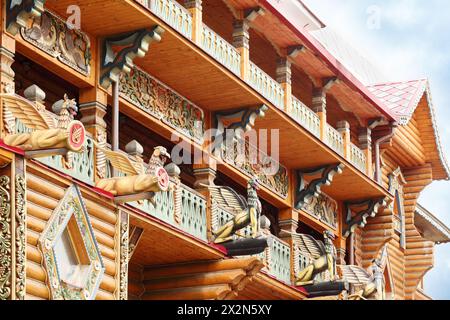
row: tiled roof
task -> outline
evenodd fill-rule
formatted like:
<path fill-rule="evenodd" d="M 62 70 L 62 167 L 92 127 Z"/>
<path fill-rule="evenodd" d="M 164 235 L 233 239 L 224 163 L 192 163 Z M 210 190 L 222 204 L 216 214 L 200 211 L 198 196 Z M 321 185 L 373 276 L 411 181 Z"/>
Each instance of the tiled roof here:
<path fill-rule="evenodd" d="M 407 81 L 403 82 L 387 83 L 370 86 L 368 88 L 384 105 L 388 109 L 396 116 L 398 122 L 404 125 L 409 121 L 428 86 L 428 79 L 421 79 L 419 80 Z"/>

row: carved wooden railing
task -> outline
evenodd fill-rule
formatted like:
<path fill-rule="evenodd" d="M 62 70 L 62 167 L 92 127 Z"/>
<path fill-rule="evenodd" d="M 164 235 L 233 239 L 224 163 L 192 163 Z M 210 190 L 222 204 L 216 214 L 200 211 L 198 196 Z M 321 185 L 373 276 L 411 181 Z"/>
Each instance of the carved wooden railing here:
<path fill-rule="evenodd" d="M 203 110 L 187 99 L 179 94 L 144 71 L 134 66 L 130 74 L 122 73 L 120 80 L 120 96 L 132 104 L 186 136 L 199 143 L 203 143 L 203 136 L 205 128 L 205 118 Z"/>
<path fill-rule="evenodd" d="M 173 188 L 174 188 L 173 180 L 170 184 L 169 191 L 156 193 L 154 200 L 155 200 L 155 206 L 150 201 L 146 200 L 130 203 L 130 205 L 165 222 L 175 226 L 175 196 Z"/>
<path fill-rule="evenodd" d="M 202 240 L 207 241 L 207 228 L 206 199 L 202 195 L 186 186 L 181 185 L 179 190 L 175 191 L 181 193 L 181 197 L 180 228 L 184 231 Z"/>
<path fill-rule="evenodd" d="M 136 1 L 142 4 L 149 9 L 153 13 L 159 17 L 165 22 L 183 35 L 188 39 L 192 39 L 193 21 L 192 17 L 189 11 L 176 1 L 174 0 L 140 0 Z"/>
<path fill-rule="evenodd" d="M 350 143 L 350 162 L 356 166 L 359 169 L 364 172 L 366 172 L 366 168 L 367 162 L 366 156 L 362 150 L 352 143 Z"/>
<path fill-rule="evenodd" d="M 326 132 L 326 142 L 328 145 L 330 147 L 335 151 L 341 155 L 344 155 L 344 141 L 343 137 L 340 132 L 339 132 L 335 129 L 329 125 L 327 123 Z"/>
<path fill-rule="evenodd" d="M 203 23 L 202 38 L 202 48 L 213 57 L 222 64 L 234 73 L 240 77 L 241 71 L 241 57 L 239 52 L 234 47 L 208 27 Z"/>
<path fill-rule="evenodd" d="M 252 62 L 250 60 L 249 71 L 249 75 L 247 80 L 250 85 L 278 108 L 283 109 L 284 107 L 284 91 L 281 85 L 273 79 Z"/>
<path fill-rule="evenodd" d="M 292 107 L 289 111 L 290 115 L 299 123 L 309 131 L 319 138 L 320 135 L 320 119 L 316 113 L 309 108 L 303 103 L 298 99 L 296 97 L 292 97 Z"/>
<path fill-rule="evenodd" d="M 224 143 L 221 150 L 222 152 L 221 157 L 223 161 L 235 167 L 242 172 L 250 177 L 258 176 L 260 183 L 283 198 L 287 198 L 288 195 L 289 183 L 288 169 L 280 164 L 280 163 L 254 146 L 249 144 L 247 140 L 243 143 L 242 140 L 234 139 L 233 148 L 231 151 L 227 149 L 228 146 Z M 267 171 L 256 168 L 261 165 L 267 165 Z M 276 167 L 279 169 L 274 173 Z"/>
<path fill-rule="evenodd" d="M 266 254 L 266 265 L 267 271 L 270 275 L 283 282 L 290 284 L 291 282 L 291 253 L 290 246 L 283 241 L 272 235 L 269 239 L 269 247 Z"/>

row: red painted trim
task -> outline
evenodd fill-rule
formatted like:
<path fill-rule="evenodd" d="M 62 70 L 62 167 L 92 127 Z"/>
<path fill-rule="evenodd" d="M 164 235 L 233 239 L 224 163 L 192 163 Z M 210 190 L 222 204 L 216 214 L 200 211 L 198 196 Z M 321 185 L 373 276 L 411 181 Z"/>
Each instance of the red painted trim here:
<path fill-rule="evenodd" d="M 22 149 L 15 147 L 10 146 L 4 143 L 4 141 L 0 139 L 0 147 L 6 150 L 22 156 L 26 155 L 25 154 L 25 153 Z"/>
<path fill-rule="evenodd" d="M 296 7 L 290 3 L 293 0 L 288 0 L 278 3 L 280 1 L 274 0 L 261 0 L 262 4 L 274 15 L 305 43 L 305 45 L 317 53 L 319 57 L 325 61 L 333 72 L 341 79 L 343 79 L 353 89 L 357 91 L 367 100 L 376 107 L 376 109 L 386 116 L 388 120 L 395 121 L 394 115 L 382 105 L 380 101 L 355 77 L 327 50 L 315 39 L 305 31 L 302 28 L 295 20 L 295 13 Z"/>

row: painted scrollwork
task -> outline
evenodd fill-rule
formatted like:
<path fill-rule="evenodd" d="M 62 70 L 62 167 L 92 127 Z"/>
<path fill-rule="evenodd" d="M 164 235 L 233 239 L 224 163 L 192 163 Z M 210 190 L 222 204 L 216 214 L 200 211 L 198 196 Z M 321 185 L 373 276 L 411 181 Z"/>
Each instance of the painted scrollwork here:
<path fill-rule="evenodd" d="M 11 218 L 11 206 L 10 183 L 10 178 L 6 176 L 2 176 L 0 179 L 0 300 L 5 300 L 11 297 L 11 287 L 12 259 L 11 255 L 12 249 Z"/>
<path fill-rule="evenodd" d="M 121 97 L 158 119 L 192 139 L 200 143 L 203 141 L 203 137 L 205 126 L 205 119 L 203 111 L 192 103 L 140 69 L 134 67 L 130 74 L 122 73 L 120 79 L 120 93 Z"/>
<path fill-rule="evenodd" d="M 20 300 L 24 300 L 25 296 L 26 286 L 25 288 L 26 270 L 26 198 L 26 182 L 25 178 L 22 174 L 16 175 L 16 183 L 15 187 L 16 195 L 16 252 L 16 299 Z"/>
<path fill-rule="evenodd" d="M 64 20 L 49 11 L 45 11 L 41 16 L 31 17 L 30 26 L 26 28 L 21 28 L 21 34 L 23 39 L 50 55 L 56 58 L 69 67 L 86 76 L 90 75 L 90 66 L 91 58 L 90 41 L 88 36 L 82 32 L 76 29 L 70 29 Z"/>

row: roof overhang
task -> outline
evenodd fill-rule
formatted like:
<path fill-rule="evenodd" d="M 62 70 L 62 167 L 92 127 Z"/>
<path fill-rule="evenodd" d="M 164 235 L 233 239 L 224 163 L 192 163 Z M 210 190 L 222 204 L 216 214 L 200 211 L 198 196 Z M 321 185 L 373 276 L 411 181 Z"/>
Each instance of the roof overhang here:
<path fill-rule="evenodd" d="M 430 212 L 424 208 L 420 205 L 418 205 L 415 211 L 415 219 L 414 219 L 416 227 L 419 229 L 425 239 L 435 242 L 436 244 L 449 243 L 450 241 L 450 229 L 441 221 Z"/>

